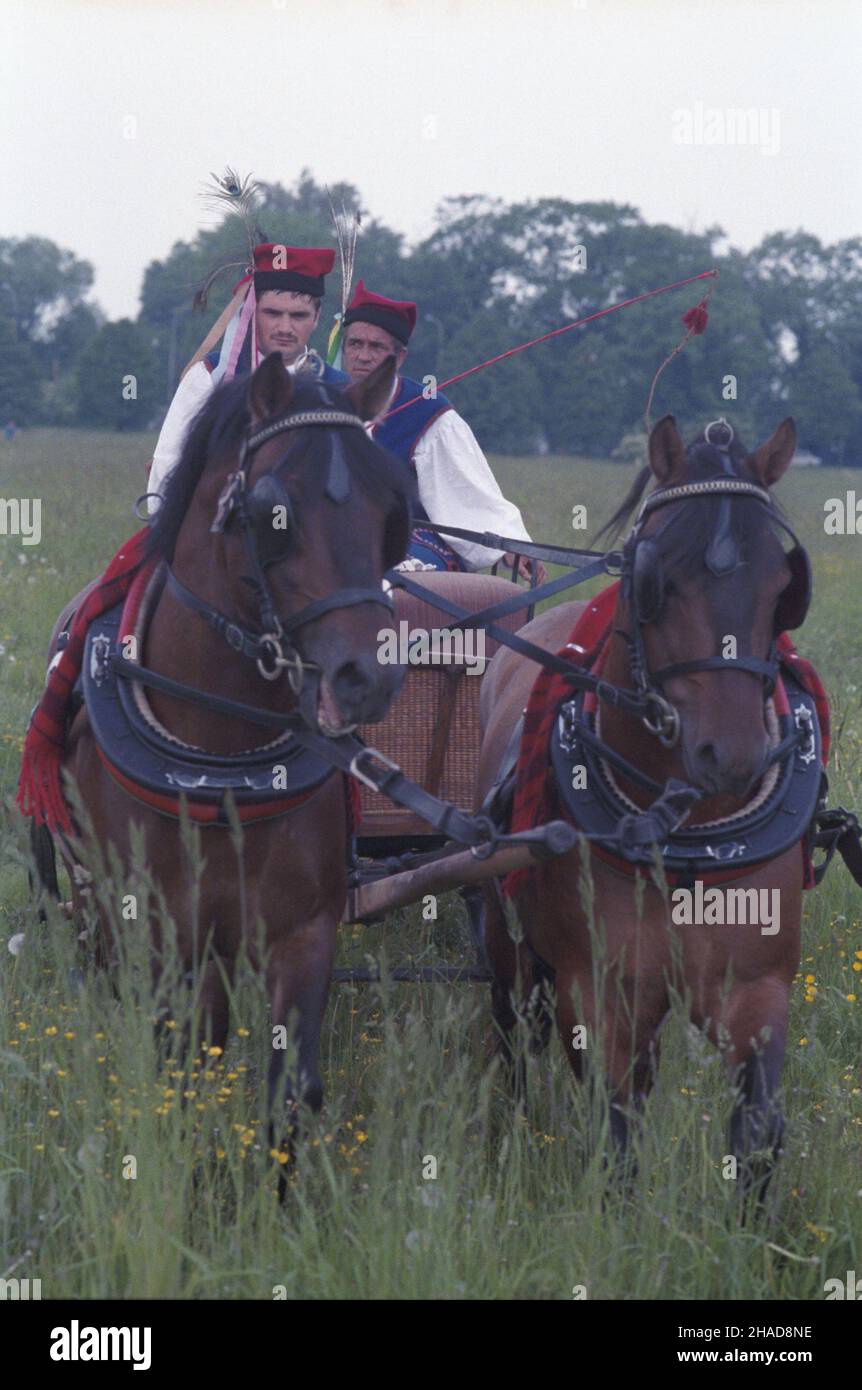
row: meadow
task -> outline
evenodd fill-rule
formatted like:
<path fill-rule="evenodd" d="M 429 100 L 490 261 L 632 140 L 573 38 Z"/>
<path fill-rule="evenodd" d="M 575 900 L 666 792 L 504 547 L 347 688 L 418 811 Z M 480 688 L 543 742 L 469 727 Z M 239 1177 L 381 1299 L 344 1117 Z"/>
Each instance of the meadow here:
<path fill-rule="evenodd" d="M 605 1123 L 587 1088 L 575 1088 L 556 1037 L 543 1057 L 528 1059 L 530 1099 L 526 1114 L 514 1120 L 498 1067 L 488 1056 L 489 1006 L 484 986 L 387 983 L 334 987 L 323 1034 L 324 1110 L 300 1141 L 283 1207 L 276 1198 L 281 1164 L 266 1140 L 265 1074 L 270 1038 L 264 994 L 250 970 L 239 970 L 228 1048 L 190 1063 L 179 1054 L 188 997 L 176 987 L 166 1046 L 156 1047 L 145 925 L 130 921 L 114 985 L 90 969 L 73 927 L 54 913 L 37 922 L 28 887 L 27 827 L 13 804 L 23 735 L 43 680 L 46 644 L 57 612 L 139 525 L 131 514 L 153 443 L 147 436 L 37 430 L 0 445 L 0 497 L 42 498 L 42 543 L 28 548 L 14 535 L 0 540 L 0 1277 L 41 1279 L 43 1298 L 571 1299 L 576 1289 L 591 1299 L 822 1299 L 824 1282 L 862 1267 L 862 896 L 838 860 L 821 888 L 806 895 L 801 968 L 794 988 L 785 1081 L 786 1150 L 760 1219 L 741 1223 L 735 1184 L 721 1177 L 731 1096 L 720 1058 L 686 1026 L 683 1000 L 676 1001 L 665 1035 L 660 1075 L 635 1142 L 638 1170 L 629 1189 L 616 1188 L 587 1142 Z M 824 503 L 854 487 L 858 473 L 804 468 L 786 478 L 777 493 L 814 561 L 814 602 L 797 644 L 818 667 L 831 698 L 834 736 L 830 773 L 833 803 L 862 809 L 862 537 L 824 535 Z M 570 525 L 574 504 L 587 504 L 591 535 L 616 506 L 633 475 L 629 467 L 576 458 L 493 459 L 503 491 L 520 503 L 534 537 L 560 543 L 588 544 Z M 386 926 L 343 927 L 338 963 L 468 958 L 467 933 L 460 900 L 448 897 L 434 922 L 423 922 L 418 908 L 392 915 Z M 23 950 L 10 953 L 9 940 L 24 933 Z"/>

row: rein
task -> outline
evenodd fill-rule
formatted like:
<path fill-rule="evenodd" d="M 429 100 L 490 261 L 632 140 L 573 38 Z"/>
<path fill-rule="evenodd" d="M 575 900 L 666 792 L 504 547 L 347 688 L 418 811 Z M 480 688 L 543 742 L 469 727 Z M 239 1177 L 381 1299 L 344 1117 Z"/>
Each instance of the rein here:
<path fill-rule="evenodd" d="M 656 490 L 647 496 L 621 551 L 597 551 L 547 546 L 430 523 L 433 530 L 562 564 L 578 563 L 573 572 L 471 613 L 394 570 L 389 582 L 454 618 L 458 627 L 483 628 L 491 637 L 600 700 L 637 716 L 666 748 L 677 743 L 681 725 L 678 711 L 657 687 L 672 676 L 696 670 L 741 669 L 774 685 L 779 668 L 774 640 L 768 659 L 711 657 L 650 672 L 643 643 L 643 619 L 635 602 L 630 604 L 633 633 L 621 633 L 629 647 L 635 690 L 619 686 L 499 626 L 496 620 L 604 574 L 621 577 L 627 598 L 631 595 L 638 547 L 652 543 L 640 535 L 645 519 L 657 508 L 692 498 L 721 496 L 726 509 L 732 496 L 746 496 L 769 508 L 771 517 L 800 545 L 791 527 L 777 514 L 767 490 L 728 474 L 713 479 Z M 560 822 L 512 835 L 501 832 L 487 813 L 471 817 L 408 779 L 394 763 L 347 731 L 328 736 L 300 709 L 282 714 L 206 693 L 160 674 L 116 654 L 109 663 L 117 675 L 244 720 L 290 733 L 298 743 L 364 784 L 420 815 L 436 830 L 472 847 L 473 853 L 482 858 L 504 844 L 531 843 L 536 853 L 563 852 L 579 838 L 615 842 L 623 852 L 663 841 L 706 794 L 672 777 L 662 787 L 588 730 L 590 747 L 620 772 L 658 794 L 649 809 L 620 817 L 614 835 L 587 836 Z M 306 663 L 287 639 L 302 626 L 333 609 L 373 601 L 393 612 L 392 597 L 380 590 L 347 589 L 310 602 L 297 613 L 283 619 L 278 616 L 264 574 L 249 508 L 248 477 L 252 455 L 262 444 L 288 430 L 305 426 L 364 428 L 358 417 L 341 411 L 319 409 L 284 415 L 247 434 L 242 444 L 238 469 L 227 478 L 210 531 L 222 532 L 235 511 L 239 516 L 261 603 L 261 633 L 252 633 L 188 590 L 169 569 L 168 585 L 181 602 L 202 616 L 232 649 L 256 661 L 260 674 L 271 681 L 287 669 L 291 689 L 299 695 Z M 349 496 L 349 475 L 343 453 L 332 451 L 325 493 L 338 504 Z M 808 736 L 800 727 L 771 751 L 762 772 L 791 755 Z M 710 552 L 720 544 L 720 536 L 710 545 L 706 563 L 717 574 L 725 571 L 710 562 Z M 263 478 L 275 479 L 284 459 Z"/>
<path fill-rule="evenodd" d="M 748 497 L 769 508 L 770 518 L 778 523 L 801 549 L 793 529 L 778 514 L 766 489 L 728 474 L 715 478 L 656 490 L 647 496 L 621 551 L 600 552 L 548 547 L 436 525 L 433 529 L 514 551 L 522 549 L 537 558 L 571 564 L 574 559 L 587 560 L 574 573 L 526 591 L 473 615 L 399 574 L 392 583 L 453 617 L 461 627 L 483 626 L 494 639 L 569 682 L 577 691 L 593 692 L 598 700 L 641 716 L 642 724 L 668 749 L 677 743 L 682 728 L 677 708 L 656 688 L 675 675 L 705 670 L 740 669 L 765 681 L 769 692 L 774 687 L 779 667 L 776 644 L 773 637 L 768 658 L 714 656 L 650 671 L 643 641 L 643 627 L 656 617 L 640 618 L 636 602 L 629 602 L 633 632 L 615 629 L 628 646 L 635 692 L 616 685 L 496 625 L 492 620 L 590 579 L 600 572 L 619 573 L 627 600 L 631 599 L 638 546 L 651 544 L 640 536 L 645 519 L 657 508 L 692 498 L 721 496 L 726 508 L 732 496 Z M 683 822 L 692 806 L 707 794 L 672 778 L 662 787 L 580 722 L 578 731 L 593 750 L 624 775 L 659 795 L 650 808 L 639 815 L 624 817 L 617 825 L 616 839 L 621 849 L 659 841 Z M 793 754 L 811 736 L 807 727 L 799 727 L 780 742 L 765 760 L 761 775 Z M 719 574 L 733 567 L 726 559 L 719 564 L 724 533 L 721 526 L 707 556 L 708 568 Z M 730 524 L 726 511 L 721 523 Z M 712 563 L 713 548 L 719 557 Z"/>

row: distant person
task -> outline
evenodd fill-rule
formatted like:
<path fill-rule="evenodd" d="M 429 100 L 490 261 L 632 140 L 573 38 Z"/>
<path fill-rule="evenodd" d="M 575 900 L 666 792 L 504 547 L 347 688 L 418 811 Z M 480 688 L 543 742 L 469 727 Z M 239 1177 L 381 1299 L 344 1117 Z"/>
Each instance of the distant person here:
<path fill-rule="evenodd" d="M 504 496 L 471 429 L 439 391 L 433 399 L 424 399 L 422 385 L 406 376 L 398 376 L 385 412 L 395 412 L 372 427 L 375 440 L 402 460 L 415 473 L 421 510 L 407 555 L 438 570 L 477 570 L 503 560 L 511 569 L 515 555 L 455 537 L 444 537 L 421 526 L 422 519 L 524 540 L 530 540 L 518 507 Z M 417 304 L 392 300 L 366 290 L 361 279 L 344 316 L 343 365 L 354 383 L 362 380 L 394 353 L 399 373 L 407 355 L 407 344 L 417 321 Z M 518 573 L 529 578 L 532 561 L 522 556 Z M 540 583 L 547 576 L 540 562 L 536 572 Z"/>
<path fill-rule="evenodd" d="M 10 441 L 14 439 L 19 431 L 17 426 L 13 419 L 9 419 L 6 423 L 3 429 L 3 435 L 5 440 Z"/>

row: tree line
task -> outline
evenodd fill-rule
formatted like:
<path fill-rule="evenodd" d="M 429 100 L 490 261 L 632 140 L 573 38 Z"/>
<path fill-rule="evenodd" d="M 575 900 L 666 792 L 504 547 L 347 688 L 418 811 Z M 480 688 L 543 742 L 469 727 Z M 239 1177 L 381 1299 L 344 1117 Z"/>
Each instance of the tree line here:
<path fill-rule="evenodd" d="M 862 466 L 862 237 L 827 245 L 803 231 L 773 233 L 747 254 L 731 246 L 719 225 L 699 234 L 647 222 L 633 206 L 547 199 L 510 205 L 496 198 L 459 196 L 439 205 L 432 232 L 422 243 L 408 247 L 402 234 L 363 212 L 355 273 L 377 292 L 419 302 L 420 314 L 406 366 L 409 375 L 443 380 L 489 357 L 619 300 L 716 266 L 721 275 L 709 305 L 709 328 L 670 363 L 658 386 L 652 418 L 671 410 L 686 433 L 721 413 L 731 414 L 744 439 L 762 439 L 786 413 L 795 415 L 802 445 L 833 465 Z M 46 238 L 0 239 L 0 423 L 117 429 L 151 429 L 159 425 L 183 367 L 228 299 L 239 272 L 229 271 L 217 281 L 204 313 L 192 311 L 193 294 L 216 264 L 247 258 L 238 220 L 229 217 L 146 267 L 137 318 L 109 322 L 90 298 L 94 268 Z M 682 334 L 681 316 L 711 282 L 702 283 L 618 313 L 505 361 L 452 388 L 450 397 L 488 451 L 521 454 L 544 452 L 620 456 L 620 442 L 639 430 L 652 374 Z M 292 188 L 263 183 L 258 222 L 267 240 L 299 245 L 332 245 L 334 236 L 327 192 L 306 170 Z M 316 340 L 321 352 L 341 297 L 337 259 Z M 347 182 L 330 189 L 335 206 L 362 212 L 360 193 Z"/>

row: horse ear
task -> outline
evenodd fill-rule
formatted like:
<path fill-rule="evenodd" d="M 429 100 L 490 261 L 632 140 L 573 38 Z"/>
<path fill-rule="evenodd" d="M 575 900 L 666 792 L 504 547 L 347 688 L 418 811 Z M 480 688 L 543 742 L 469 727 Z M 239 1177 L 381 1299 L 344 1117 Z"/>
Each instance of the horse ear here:
<path fill-rule="evenodd" d="M 291 374 L 286 370 L 281 354 L 275 352 L 268 355 L 253 374 L 249 387 L 248 400 L 249 409 L 253 424 L 286 413 L 289 408 L 293 394 L 293 380 Z"/>
<path fill-rule="evenodd" d="M 771 438 L 756 449 L 746 460 L 746 466 L 757 482 L 767 488 L 771 487 L 783 476 L 791 462 L 795 452 L 797 439 L 795 423 L 793 417 L 788 417 L 778 427 Z"/>
<path fill-rule="evenodd" d="M 665 415 L 654 427 L 649 438 L 649 460 L 650 466 L 660 485 L 665 486 L 680 483 L 685 475 L 685 446 L 676 426 L 675 418 L 671 415 Z"/>
<path fill-rule="evenodd" d="M 387 357 L 382 364 L 361 381 L 350 386 L 344 393 L 361 419 L 365 421 L 372 420 L 384 410 L 390 398 L 396 377 L 396 358 L 394 354 Z"/>

